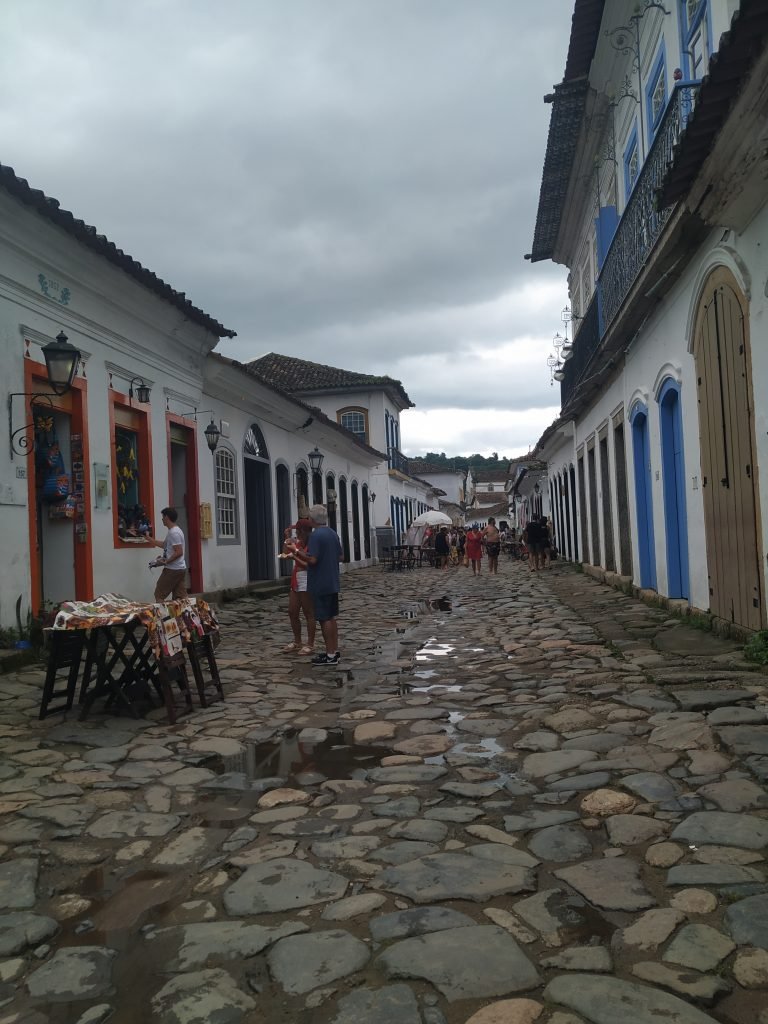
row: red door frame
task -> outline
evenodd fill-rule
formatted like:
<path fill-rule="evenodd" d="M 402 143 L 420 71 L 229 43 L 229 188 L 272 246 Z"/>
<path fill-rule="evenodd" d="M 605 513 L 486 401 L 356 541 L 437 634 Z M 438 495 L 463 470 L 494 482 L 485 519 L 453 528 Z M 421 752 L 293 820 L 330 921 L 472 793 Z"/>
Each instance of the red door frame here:
<path fill-rule="evenodd" d="M 192 593 L 200 593 L 203 589 L 202 552 L 200 529 L 200 513 L 199 480 L 197 449 L 197 422 L 166 411 L 167 460 L 168 466 L 168 487 L 169 501 L 173 491 L 171 448 L 171 423 L 187 431 L 186 460 L 185 470 L 187 487 L 186 504 L 188 534 L 186 538 L 188 564 Z"/>
<path fill-rule="evenodd" d="M 75 600 L 87 600 L 93 599 L 93 581 L 90 460 L 87 406 L 87 379 L 76 377 L 69 392 L 64 396 L 56 396 L 49 385 L 47 370 L 44 364 L 25 357 L 24 368 L 24 390 L 29 393 L 50 394 L 53 409 L 71 416 L 71 432 L 80 434 L 82 438 L 84 489 L 84 513 L 86 528 L 85 543 L 74 539 Z M 37 539 L 38 531 L 35 459 L 27 460 L 27 479 L 31 608 L 35 616 L 40 610 L 43 597 L 40 579 L 41 567 Z M 29 417 L 29 405 L 24 403 L 24 416 Z"/>

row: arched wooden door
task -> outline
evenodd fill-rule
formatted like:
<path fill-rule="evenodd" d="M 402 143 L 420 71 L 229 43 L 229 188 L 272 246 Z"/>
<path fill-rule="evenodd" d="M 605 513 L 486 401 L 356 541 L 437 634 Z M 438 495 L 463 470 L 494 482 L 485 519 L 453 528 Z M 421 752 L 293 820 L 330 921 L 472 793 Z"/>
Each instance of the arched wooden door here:
<path fill-rule="evenodd" d="M 656 569 L 656 558 L 654 536 L 650 446 L 648 419 L 648 412 L 646 406 L 638 402 L 634 406 L 630 416 L 632 431 L 637 525 L 637 534 L 640 587 L 655 590 L 657 586 Z"/>
<path fill-rule="evenodd" d="M 756 491 L 754 452 L 754 421 L 747 303 L 732 274 L 724 266 L 713 271 L 705 284 L 696 319 L 693 352 L 696 365 L 702 476 L 709 583 L 710 609 L 717 616 L 750 629 L 759 630 L 763 623 L 761 568 L 757 524 L 758 497 Z"/>
<path fill-rule="evenodd" d="M 276 467 L 277 508 L 278 520 L 278 547 L 282 541 L 282 532 L 292 523 L 291 508 L 291 498 L 290 475 L 288 466 L 281 464 Z M 285 559 L 280 561 L 280 576 L 286 576 L 291 575 L 293 564 L 292 560 Z"/>
<path fill-rule="evenodd" d="M 361 558 L 361 544 L 360 523 L 359 504 L 358 495 L 359 491 L 357 482 L 353 481 L 351 485 L 352 518 L 353 526 L 353 546 L 354 560 L 358 562 Z"/>
<path fill-rule="evenodd" d="M 253 581 L 274 578 L 276 553 L 273 537 L 271 481 L 269 456 L 264 437 L 258 425 L 253 423 L 245 435 L 243 448 L 248 580 Z"/>
<path fill-rule="evenodd" d="M 349 509 L 348 500 L 347 482 L 345 478 L 340 478 L 338 488 L 339 522 L 343 552 L 343 560 L 345 563 L 350 561 L 350 544 L 348 514 Z"/>

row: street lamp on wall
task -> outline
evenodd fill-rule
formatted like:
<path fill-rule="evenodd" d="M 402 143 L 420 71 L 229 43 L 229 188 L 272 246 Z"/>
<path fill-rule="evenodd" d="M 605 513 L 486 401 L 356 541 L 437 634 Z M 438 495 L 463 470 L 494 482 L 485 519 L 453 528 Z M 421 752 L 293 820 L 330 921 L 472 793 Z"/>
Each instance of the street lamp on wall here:
<path fill-rule="evenodd" d="M 205 437 L 207 445 L 212 454 L 216 451 L 221 434 L 220 430 L 213 418 L 210 422 L 203 432 Z M 198 414 L 209 414 L 213 417 L 213 410 L 199 410 L 195 409 L 177 414 L 181 418 L 193 415 L 196 423 Z"/>
<path fill-rule="evenodd" d="M 63 396 L 71 389 L 81 357 L 81 351 L 69 343 L 66 335 L 61 330 L 55 340 L 47 343 L 42 348 L 50 388 L 56 396 Z M 54 405 L 50 393 L 40 392 L 32 393 L 9 393 L 8 398 L 9 446 L 10 461 L 14 460 L 14 454 L 25 455 L 35 450 L 34 419 L 14 430 L 13 425 L 13 398 L 18 397 L 30 398 L 30 406 L 37 400 L 44 402 L 53 409 Z"/>
<path fill-rule="evenodd" d="M 134 377 L 129 383 L 129 404 L 134 399 L 134 389 L 133 385 L 136 384 L 136 395 L 137 401 L 141 404 L 148 404 L 150 400 L 151 389 L 141 377 Z"/>
<path fill-rule="evenodd" d="M 314 473 L 320 473 L 324 459 L 324 455 L 320 452 L 318 447 L 316 446 L 308 455 L 308 459 L 311 471 Z"/>
<path fill-rule="evenodd" d="M 369 494 L 369 499 L 371 503 L 375 503 L 376 496 L 375 492 L 371 491 Z"/>

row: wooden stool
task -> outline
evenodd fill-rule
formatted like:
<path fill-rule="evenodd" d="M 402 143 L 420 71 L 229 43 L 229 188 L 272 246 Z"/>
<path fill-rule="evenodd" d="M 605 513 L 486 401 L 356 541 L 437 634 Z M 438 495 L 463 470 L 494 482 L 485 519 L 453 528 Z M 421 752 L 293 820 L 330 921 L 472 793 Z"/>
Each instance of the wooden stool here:
<path fill-rule="evenodd" d="M 85 630 L 52 630 L 48 633 L 49 639 L 49 654 L 39 714 L 39 721 L 50 715 L 71 710 L 74 700 L 85 640 Z M 68 670 L 64 686 L 56 690 L 57 676 L 62 670 Z M 65 703 L 50 707 L 50 701 L 65 697 Z"/>
<path fill-rule="evenodd" d="M 187 645 L 187 650 L 200 700 L 201 707 L 208 707 L 210 703 L 205 692 L 207 687 L 213 686 L 222 702 L 225 698 L 215 657 L 213 636 L 210 632 L 201 636 L 194 636 Z M 207 663 L 209 679 L 205 679 L 203 673 L 203 660 Z"/>
<path fill-rule="evenodd" d="M 177 719 L 177 707 L 172 684 L 176 684 L 183 695 L 185 700 L 184 713 L 191 713 L 193 709 L 192 700 L 185 659 L 183 651 L 170 657 L 161 655 L 159 661 L 158 686 L 166 707 L 169 724 L 174 725 Z"/>

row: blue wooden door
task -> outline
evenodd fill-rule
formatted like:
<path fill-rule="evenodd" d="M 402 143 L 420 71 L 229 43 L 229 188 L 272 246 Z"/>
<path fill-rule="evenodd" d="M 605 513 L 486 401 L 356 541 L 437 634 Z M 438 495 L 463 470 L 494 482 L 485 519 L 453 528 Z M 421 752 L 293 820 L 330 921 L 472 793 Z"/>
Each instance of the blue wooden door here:
<path fill-rule="evenodd" d="M 645 589 L 657 589 L 653 518 L 653 508 L 647 408 L 639 403 L 634 407 L 631 419 L 632 425 L 635 485 L 637 517 L 637 532 L 640 578 L 640 586 Z"/>
<path fill-rule="evenodd" d="M 669 379 L 663 384 L 659 394 L 662 458 L 664 509 L 668 583 L 668 597 L 689 599 L 688 543 L 683 442 L 679 385 Z"/>

